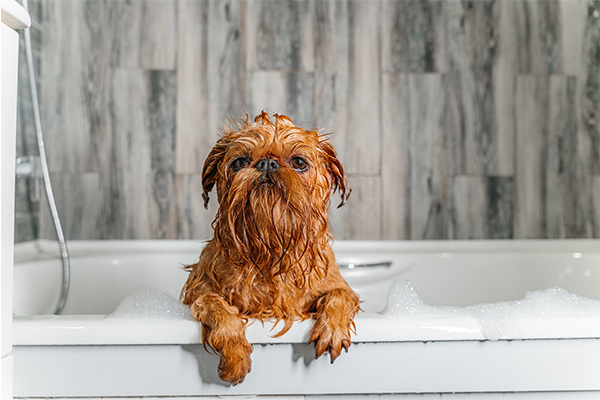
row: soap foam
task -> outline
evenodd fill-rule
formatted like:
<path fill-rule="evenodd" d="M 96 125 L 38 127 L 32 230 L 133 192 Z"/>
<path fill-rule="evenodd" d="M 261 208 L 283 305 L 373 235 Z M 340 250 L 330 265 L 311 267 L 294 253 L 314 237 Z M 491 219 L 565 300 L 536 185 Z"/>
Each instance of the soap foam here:
<path fill-rule="evenodd" d="M 122 301 L 113 312 L 106 318 L 123 319 L 158 319 L 171 320 L 182 319 L 193 320 L 189 308 L 170 295 L 155 289 L 141 289 L 134 292 Z"/>
<path fill-rule="evenodd" d="M 595 300 L 576 295 L 558 287 L 553 287 L 540 291 L 528 292 L 522 300 L 482 304 L 463 307 L 445 306 L 433 306 L 425 303 L 418 295 L 411 282 L 399 278 L 391 285 L 386 308 L 381 312 L 385 315 L 399 317 L 437 317 L 460 316 L 473 318 L 478 324 L 484 337 L 490 340 L 496 340 L 506 338 L 522 338 L 522 331 L 519 321 L 520 317 L 539 315 L 547 316 L 560 315 L 580 315 L 588 313 L 596 313 L 600 311 L 600 301 Z"/>

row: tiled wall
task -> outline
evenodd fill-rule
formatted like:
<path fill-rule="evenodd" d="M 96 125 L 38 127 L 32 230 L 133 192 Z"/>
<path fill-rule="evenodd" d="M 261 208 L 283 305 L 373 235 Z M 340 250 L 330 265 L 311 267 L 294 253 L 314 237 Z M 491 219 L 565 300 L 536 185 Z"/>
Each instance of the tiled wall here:
<path fill-rule="evenodd" d="M 202 208 L 200 174 L 205 156 L 217 138 L 219 121 L 264 109 L 289 115 L 296 122 L 334 132 L 332 138 L 349 175 L 353 193 L 348 205 L 330 213 L 337 238 L 366 239 L 572 238 L 600 236 L 600 0 L 528 1 L 343 1 L 45 0 L 34 4 L 38 19 L 35 30 L 43 122 L 55 190 L 68 239 L 208 238 L 215 205 L 206 211 Z M 35 206 L 20 209 L 34 237 L 54 237 L 46 205 L 41 202 L 38 227 Z M 31 129 L 23 135 L 20 151 L 35 153 Z"/>

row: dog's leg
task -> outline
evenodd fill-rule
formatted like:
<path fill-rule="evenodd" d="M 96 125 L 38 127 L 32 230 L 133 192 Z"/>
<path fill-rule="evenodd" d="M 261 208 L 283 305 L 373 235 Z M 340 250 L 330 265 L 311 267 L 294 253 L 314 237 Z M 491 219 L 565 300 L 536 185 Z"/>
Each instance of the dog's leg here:
<path fill-rule="evenodd" d="M 350 333 L 354 328 L 353 318 L 359 310 L 359 300 L 357 295 L 348 288 L 337 288 L 329 291 L 317 299 L 313 308 L 314 312 L 315 323 L 311 332 L 309 343 L 314 343 L 315 347 L 316 358 L 319 358 L 326 350 L 330 355 L 330 359 L 332 364 L 341 353 L 342 347 L 347 351 L 351 343 Z"/>
<path fill-rule="evenodd" d="M 251 359 L 252 347 L 245 337 L 245 325 L 239 315 L 237 308 L 227 303 L 224 299 L 214 292 L 210 292 L 200 295 L 191 306 L 192 316 L 202 324 L 203 342 L 220 354 L 220 361 L 218 369 L 218 374 L 221 379 L 234 385 L 242 382 L 251 369 Z"/>

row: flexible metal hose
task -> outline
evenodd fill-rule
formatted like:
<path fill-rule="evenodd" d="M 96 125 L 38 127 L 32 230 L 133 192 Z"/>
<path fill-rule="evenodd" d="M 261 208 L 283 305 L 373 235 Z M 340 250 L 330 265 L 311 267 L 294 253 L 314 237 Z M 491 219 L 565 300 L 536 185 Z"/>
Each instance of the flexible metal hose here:
<path fill-rule="evenodd" d="M 60 314 L 64 307 L 68 294 L 70 283 L 70 268 L 69 255 L 52 189 L 44 142 L 39 105 L 35 75 L 31 40 L 30 29 L 24 29 L 25 48 L 28 70 L 33 112 L 43 179 L 48 202 L 55 228 L 59 245 L 62 264 L 62 282 L 60 296 L 54 312 L 56 314 Z M 23 7 L 28 11 L 28 0 L 22 0 Z"/>

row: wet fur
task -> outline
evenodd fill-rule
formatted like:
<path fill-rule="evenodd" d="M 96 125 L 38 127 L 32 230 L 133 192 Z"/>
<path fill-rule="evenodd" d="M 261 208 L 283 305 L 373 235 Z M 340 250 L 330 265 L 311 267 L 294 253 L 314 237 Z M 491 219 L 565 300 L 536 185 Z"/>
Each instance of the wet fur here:
<path fill-rule="evenodd" d="M 182 292 L 182 301 L 190 307 L 194 318 L 202 323 L 204 346 L 209 346 L 220 354 L 219 377 L 235 385 L 242 382 L 250 369 L 252 347 L 244 336 L 247 319 L 283 321 L 285 326 L 275 336 L 284 335 L 296 320 L 315 319 L 308 343 L 314 343 L 317 358 L 328 351 L 332 363 L 350 344 L 350 334 L 354 327 L 353 318 L 359 310 L 359 300 L 341 276 L 330 245 L 331 233 L 328 227 L 328 206 L 331 193 L 339 190 L 344 205 L 350 193 L 343 167 L 330 143 L 317 132 L 296 127 L 289 118 L 275 114 L 271 118 L 265 111 L 252 122 L 247 117 L 227 128 L 206 159 L 202 178 L 204 203 L 208 204 L 210 191 L 216 186 L 219 208 L 213 224 L 214 236 L 201 253 L 198 263 L 186 267 L 190 273 Z M 280 167 L 275 171 L 265 173 L 258 170 L 255 165 L 266 156 L 276 160 Z M 290 160 L 299 155 L 309 163 L 307 171 L 299 172 L 292 167 Z M 232 168 L 232 162 L 241 157 L 247 157 L 250 165 L 237 171 Z"/>

